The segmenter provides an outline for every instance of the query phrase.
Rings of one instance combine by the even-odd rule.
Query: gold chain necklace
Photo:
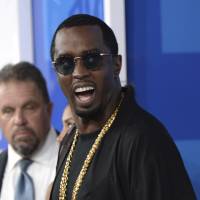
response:
[[[82,184],[84,178],[87,172],[89,166],[101,142],[104,136],[108,131],[113,123],[116,117],[119,110],[119,108],[123,99],[123,95],[118,105],[111,116],[110,117],[105,124],[98,135],[87,156],[85,160],[81,170],[73,188],[72,195],[72,200],[76,200],[77,198],[78,192]],[[61,179],[59,191],[59,200],[66,200],[67,185],[69,176],[69,171],[72,158],[73,154],[78,138],[79,133],[77,128],[76,130],[72,144],[67,158],[63,172]]]

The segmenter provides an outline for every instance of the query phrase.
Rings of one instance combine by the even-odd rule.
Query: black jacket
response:
[[[94,157],[78,193],[78,200],[152,200],[196,200],[195,195],[191,184],[179,153],[173,141],[164,126],[153,116],[139,107],[135,101],[133,88],[129,87],[124,88],[125,97],[120,107],[118,115],[110,129],[103,139],[101,144]],[[66,157],[74,134],[67,136],[67,140],[62,147],[58,161],[57,173],[53,187],[51,199],[57,199],[60,181],[65,163]]]
[[[1,154],[0,152],[0,194],[1,192],[2,185],[5,169],[8,157],[8,153],[6,149],[5,152],[4,150]]]

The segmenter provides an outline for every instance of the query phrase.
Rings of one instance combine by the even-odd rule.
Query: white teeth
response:
[[[90,86],[85,87],[76,88],[75,92],[79,93],[77,92],[83,92],[87,91],[94,90],[94,87]]]

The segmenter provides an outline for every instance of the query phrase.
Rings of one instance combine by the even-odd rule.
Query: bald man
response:
[[[60,143],[63,139],[65,135],[69,132],[69,130],[74,124],[75,123],[73,119],[73,115],[71,111],[71,109],[69,105],[67,105],[64,110],[62,117],[62,122],[63,126],[62,130],[57,138],[57,141]]]

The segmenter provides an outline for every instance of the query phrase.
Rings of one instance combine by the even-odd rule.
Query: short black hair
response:
[[[14,80],[19,81],[25,82],[28,81],[32,81],[38,88],[41,92],[43,96],[45,102],[49,104],[50,100],[47,87],[46,82],[42,74],[38,68],[34,65],[28,62],[23,61],[16,64],[8,64],[3,67],[0,71],[0,84],[3,83]]]
[[[115,35],[113,31],[105,22],[98,18],[94,16],[86,14],[75,14],[77,15],[72,15],[72,16],[64,20],[57,28],[53,36],[53,40],[52,38],[50,53],[52,61],[54,56],[55,50],[55,39],[58,32],[60,30],[64,28],[68,28],[76,26],[91,25],[95,25],[99,26],[101,30],[103,35],[103,39],[105,43],[105,44],[110,50],[112,54],[118,54],[118,44]]]

